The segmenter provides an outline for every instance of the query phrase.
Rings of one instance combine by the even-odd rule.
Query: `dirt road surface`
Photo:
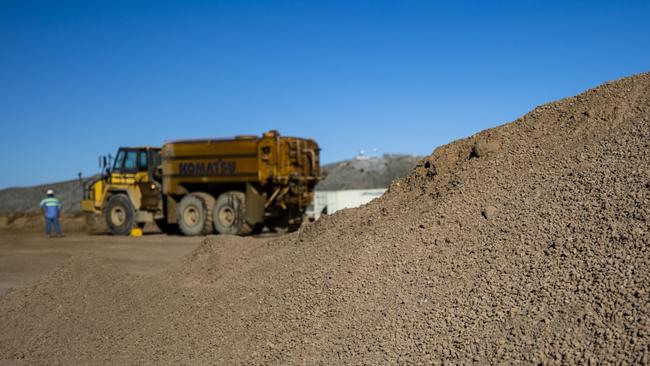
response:
[[[0,231],[0,297],[11,288],[19,288],[53,270],[57,264],[61,263],[72,256],[90,254],[108,260],[112,263],[121,267],[130,274],[147,275],[157,273],[165,268],[171,263],[188,254],[202,242],[203,238],[191,238],[179,236],[169,236],[162,234],[151,234],[140,237],[125,237],[106,235],[88,235],[80,233],[71,234],[61,238],[50,239],[41,234],[31,233],[13,233]]]

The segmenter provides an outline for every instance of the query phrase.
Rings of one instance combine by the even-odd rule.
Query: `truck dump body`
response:
[[[183,194],[183,185],[202,184],[213,184],[241,182],[260,182],[260,169],[258,149],[259,140],[241,140],[199,140],[171,142],[164,145],[162,152],[162,165],[164,194]]]
[[[261,186],[286,183],[292,180],[305,183],[315,183],[320,174],[318,146],[314,140],[289,137],[280,137],[276,132],[264,133],[261,138],[248,136],[231,139],[211,139],[178,141],[166,143],[162,150],[163,193],[172,195],[186,193],[188,186],[199,185],[216,185],[232,183],[253,183]]]
[[[300,223],[305,209],[313,199],[313,191],[320,175],[319,148],[314,140],[291,137],[282,137],[274,130],[259,136],[242,136],[231,139],[212,139],[173,141],[165,144],[162,149],[162,184],[163,194],[169,198],[169,206],[173,207],[184,196],[193,192],[200,192],[210,195],[207,199],[216,198],[227,192],[240,192],[245,195],[245,212],[246,222],[252,226],[271,223],[272,225],[290,227]],[[169,223],[175,223],[177,218],[169,215]]]

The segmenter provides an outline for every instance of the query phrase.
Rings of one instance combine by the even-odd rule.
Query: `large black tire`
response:
[[[213,232],[212,213],[212,207],[214,204],[214,198],[210,195],[206,193],[192,193],[182,198],[178,207],[178,225],[182,233],[187,236],[209,235]]]
[[[214,227],[220,234],[233,235],[247,235],[253,233],[253,228],[245,222],[246,212],[245,213],[246,202],[246,197],[244,193],[239,191],[228,191],[219,196],[215,204],[213,214]],[[255,228],[260,227],[257,224]]]
[[[204,235],[214,234],[213,219],[212,215],[213,211],[213,208],[215,204],[215,198],[210,194],[201,192],[194,193],[199,197],[205,202],[206,212],[207,216],[203,234]]]
[[[136,211],[129,198],[124,194],[114,194],[108,201],[104,210],[104,215],[106,223],[111,234],[124,236],[130,234],[131,230],[136,224],[135,218],[136,216]]]

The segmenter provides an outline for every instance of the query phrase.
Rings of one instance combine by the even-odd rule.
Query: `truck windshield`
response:
[[[120,150],[116,158],[113,170],[117,172],[133,172],[137,171],[137,151],[133,150]]]
[[[114,162],[113,171],[116,171],[120,169],[123,163],[124,157],[125,154],[123,150],[119,150]]]

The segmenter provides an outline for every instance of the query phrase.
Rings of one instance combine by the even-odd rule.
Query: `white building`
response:
[[[307,214],[315,219],[319,218],[321,214],[331,214],[341,209],[358,207],[382,195],[387,190],[382,188],[383,189],[357,189],[347,190],[325,191],[316,191],[313,205],[313,209],[309,209]]]

